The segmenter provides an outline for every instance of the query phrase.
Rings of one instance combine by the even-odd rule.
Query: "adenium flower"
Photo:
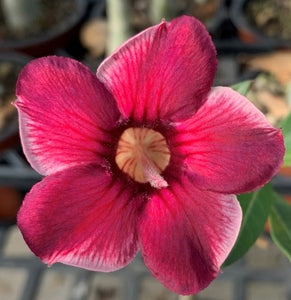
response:
[[[19,77],[16,90],[18,98],[15,103],[19,111],[21,140],[25,154],[32,167],[45,177],[27,193],[18,215],[18,225],[29,247],[44,262],[50,265],[58,262],[97,271],[113,271],[128,265],[140,250],[146,265],[153,275],[168,288],[179,294],[197,293],[208,285],[220,273],[220,267],[232,248],[238,235],[242,217],[241,209],[235,194],[252,191],[265,184],[279,169],[285,151],[280,130],[273,128],[261,113],[244,97],[227,87],[211,88],[216,70],[216,53],[209,35],[202,24],[194,18],[183,16],[169,22],[163,21],[129,40],[101,64],[95,77],[87,67],[70,58],[51,56],[34,60],[25,67]]]

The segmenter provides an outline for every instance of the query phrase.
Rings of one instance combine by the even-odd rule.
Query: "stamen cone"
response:
[[[159,188],[167,186],[167,184],[160,174],[163,172],[169,163],[170,159],[170,152],[165,138],[158,132],[148,128],[133,128],[133,127],[125,130],[121,136],[118,145],[115,160],[119,168],[137,182],[142,183],[150,182],[152,186]]]

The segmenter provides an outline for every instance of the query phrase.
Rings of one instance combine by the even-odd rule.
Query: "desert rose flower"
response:
[[[232,248],[238,235],[242,216],[241,209],[235,194],[251,191],[267,183],[278,170],[282,162],[284,147],[281,131],[272,127],[261,113],[244,97],[229,88],[223,87],[211,88],[216,69],[216,53],[210,37],[202,24],[194,18],[184,16],[169,22],[163,22],[144,31],[127,42],[101,64],[95,77],[86,67],[73,59],[53,56],[37,59],[28,64],[20,74],[16,89],[17,97],[15,104],[19,110],[21,140],[25,154],[32,167],[45,177],[26,196],[18,215],[18,225],[30,249],[44,262],[50,265],[58,262],[98,271],[111,271],[119,269],[130,263],[139,250],[151,273],[169,289],[180,294],[196,293],[207,286],[220,272],[220,267]]]

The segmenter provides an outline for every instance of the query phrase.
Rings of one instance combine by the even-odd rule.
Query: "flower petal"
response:
[[[134,257],[137,251],[136,213],[140,203],[137,199],[133,199],[132,191],[119,180],[113,180],[111,176],[98,166],[90,165],[65,170],[47,177],[33,187],[26,197],[18,215],[18,225],[29,247],[41,260],[50,265],[56,262],[60,262],[92,270],[109,271],[118,269],[129,263]]]
[[[166,287],[179,294],[195,294],[204,288],[218,275],[220,266],[226,258],[234,244],[238,234],[241,222],[241,210],[239,204],[234,195],[228,195],[198,190],[185,175],[180,182],[170,182],[168,188],[159,190],[149,201],[144,210],[139,223],[139,229],[141,248],[145,263],[156,278],[162,282]]]
[[[216,69],[216,52],[209,35],[205,28],[199,21],[192,17],[182,16],[168,23],[164,21],[159,24],[148,29],[131,39],[100,65],[96,75],[104,83],[117,100],[119,108],[125,118],[131,118],[138,122],[151,122],[157,119],[172,121],[182,120],[190,116],[199,108],[210,89],[213,81]]]
[[[182,159],[186,172],[191,176],[191,180],[200,188],[218,192],[236,194],[253,190],[263,185],[277,173],[282,163],[284,152],[284,144],[281,130],[273,128],[261,112],[246,98],[229,88],[219,87],[213,89],[205,103],[191,119],[177,125],[177,134],[172,137],[170,142],[172,146],[173,160],[180,164]]]
[[[19,77],[16,90],[18,99],[15,103],[19,111],[21,139],[25,153],[33,168],[43,175],[47,175],[75,165],[84,164],[103,160],[104,153],[108,153],[108,149],[105,145],[110,143],[111,137],[108,131],[115,126],[120,116],[113,98],[95,76],[88,68],[76,61],[68,58],[51,56],[34,60],[25,67]]]

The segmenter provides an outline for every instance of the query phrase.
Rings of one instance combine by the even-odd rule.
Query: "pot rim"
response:
[[[32,37],[28,37],[24,39],[20,40],[0,40],[0,48],[5,51],[5,49],[20,49],[29,47],[40,44],[45,43],[50,40],[53,40],[59,36],[64,34],[69,31],[73,28],[81,21],[85,14],[88,4],[88,0],[74,0],[76,3],[76,9],[70,17],[66,18],[66,22],[64,22],[64,26],[58,27],[54,27],[46,32],[44,35],[40,35]]]
[[[247,4],[250,0],[237,0],[232,2],[230,9],[230,18],[238,30],[242,30],[254,36],[255,40],[254,43],[258,42],[264,45],[269,48],[271,47],[275,48],[282,47],[291,47],[291,37],[289,41],[278,37],[270,37],[264,34],[264,32],[260,30],[250,23],[247,19],[244,12]]]

